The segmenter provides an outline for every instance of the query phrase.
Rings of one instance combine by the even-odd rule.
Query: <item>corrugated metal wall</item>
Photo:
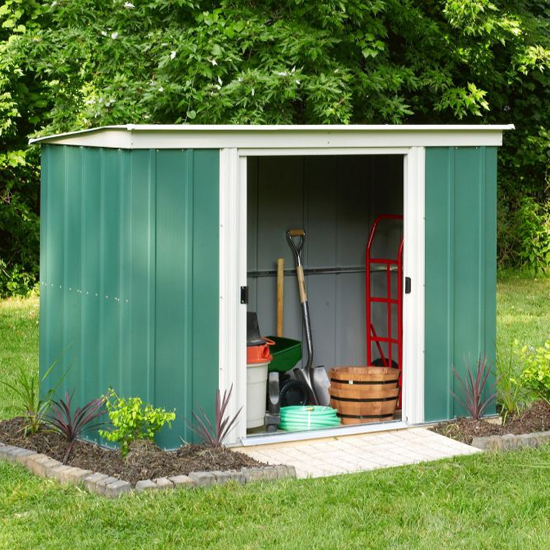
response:
[[[464,414],[450,393],[458,389],[451,370],[452,365],[464,376],[467,364],[474,370],[479,355],[486,355],[493,363],[495,358],[496,312],[496,161],[497,149],[493,147],[427,148],[426,153],[426,224],[425,339],[425,420],[445,419]]]
[[[304,228],[307,232],[303,258],[305,268],[345,268],[355,271],[351,273],[306,275],[306,280],[314,343],[315,364],[331,368],[337,365],[366,365],[365,250],[371,225],[377,215],[385,213],[401,214],[403,210],[403,157],[398,155],[362,156],[344,156],[265,157],[248,159],[248,265],[250,293],[249,311],[257,311],[260,328],[265,335],[276,334],[276,275],[256,277],[256,273],[276,270],[278,256],[285,258],[285,270],[295,270],[294,257],[284,235],[288,228]],[[305,342],[295,272],[285,277],[285,298],[284,335]],[[396,256],[402,229],[391,223],[382,227],[377,240],[379,255],[382,248],[389,256]],[[375,323],[379,334],[386,334],[386,314],[383,306],[375,314]],[[379,296],[384,294],[384,277],[374,274],[373,285]],[[394,332],[398,328],[394,309]]]
[[[102,395],[111,387],[123,396],[140,396],[146,401],[170,410],[175,408],[177,417],[172,430],[163,430],[159,442],[167,448],[179,446],[181,436],[188,440],[193,439],[184,419],[191,418],[191,408],[199,404],[211,414],[218,381],[218,328],[219,154],[217,150],[142,150],[130,151],[46,145],[43,149],[42,173],[40,366],[42,374],[57,357],[62,361],[47,382],[51,384],[71,364],[62,390],[74,391],[75,402],[81,403]]]

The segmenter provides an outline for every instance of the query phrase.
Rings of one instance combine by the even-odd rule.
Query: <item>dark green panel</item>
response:
[[[119,256],[118,260],[119,272],[119,293],[117,302],[119,309],[119,320],[120,364],[118,380],[118,386],[121,392],[127,392],[131,386],[131,372],[133,365],[131,321],[132,321],[130,300],[131,294],[131,274],[133,269],[132,258],[132,186],[131,153],[127,151],[119,151],[120,160],[119,213]]]
[[[193,405],[200,404],[213,420],[215,393],[219,384],[219,351],[218,342],[219,320],[219,307],[218,303],[219,289],[219,158],[218,151],[196,150],[194,154],[193,171],[193,208],[194,212],[193,253],[192,261],[193,269],[193,353],[192,357],[193,371],[192,383],[193,393]]]
[[[485,226],[490,229],[485,232],[485,246],[484,255],[486,259],[485,266],[485,316],[484,320],[485,330],[485,353],[494,363],[496,359],[496,319],[497,255],[497,235],[496,231],[497,223],[497,148],[486,148],[485,175]]]
[[[185,418],[189,416],[188,404],[191,385],[192,355],[192,276],[193,186],[188,167],[192,160],[192,151],[158,151],[156,169],[157,193],[156,272],[156,315],[155,332],[156,336],[155,403],[170,410],[176,409],[177,417],[172,430],[185,433]],[[171,440],[172,433],[165,432],[163,442]]]
[[[100,150],[88,148],[83,150],[82,163],[82,208],[81,231],[82,239],[81,250],[82,279],[81,310],[82,343],[81,347],[82,389],[83,400],[88,401],[101,395],[105,390],[100,383],[102,358],[100,346],[100,334],[101,330],[100,317],[101,290],[100,286],[101,264],[101,219],[102,199],[101,180],[102,170]]]
[[[58,360],[58,364],[49,379],[50,384],[56,382],[69,365],[66,354],[65,331],[65,294],[63,290],[65,269],[64,253],[65,249],[65,217],[64,213],[66,208],[66,147],[50,147],[49,152],[49,168],[47,172],[47,181],[43,180],[43,192],[46,196],[46,200],[41,204],[42,214],[46,221],[46,234],[45,251],[43,255],[47,259],[44,285],[41,291],[47,304],[47,310],[41,313],[41,330],[46,329],[46,335],[40,338],[47,343],[45,353],[41,353],[41,372],[44,373],[54,361]]]
[[[487,355],[490,360],[494,360],[496,297],[496,148],[429,148],[426,152],[426,303],[425,370],[425,420],[437,420],[465,414],[451,394],[459,389],[451,371],[453,366],[464,377],[468,368],[474,370],[479,356]]]
[[[50,345],[50,339],[46,329],[49,328],[50,324],[48,319],[52,305],[49,298],[50,294],[48,287],[48,281],[49,277],[48,268],[48,260],[49,256],[47,248],[48,241],[47,237],[49,224],[49,212],[51,208],[49,204],[51,192],[49,182],[52,181],[55,164],[55,148],[51,146],[45,145],[42,150],[41,177],[41,187],[40,185],[41,201],[40,238],[41,243],[40,252],[40,321],[39,344],[39,361],[41,369],[47,365],[51,354]]]
[[[485,301],[483,311],[484,315],[482,320],[484,331],[483,347],[480,351],[489,358],[490,363],[496,365],[496,315],[497,307],[496,300],[497,278],[497,159],[497,148],[486,148],[485,163],[485,207],[484,211],[485,239],[483,254],[485,258],[484,267],[485,271],[484,276],[484,297]],[[496,408],[494,407],[490,412],[496,412]],[[494,382],[493,376],[490,383]]]
[[[74,394],[74,400],[80,400],[84,397],[81,393],[82,365],[81,348],[81,317],[80,313],[81,303],[81,236],[82,196],[82,148],[65,148],[65,201],[63,213],[64,227],[64,250],[63,254],[64,262],[63,290],[64,296],[63,329],[63,341],[66,348],[64,352],[65,364],[70,364],[70,371],[64,382],[64,389]]]
[[[131,267],[128,274],[129,286],[127,292],[130,306],[130,317],[132,340],[130,366],[124,374],[126,382],[124,392],[128,395],[132,392],[150,403],[154,400],[155,341],[154,335],[155,315],[155,285],[156,263],[155,249],[156,211],[156,153],[152,151],[136,151],[131,154],[131,194],[130,198],[131,226],[130,261]]]
[[[121,151],[108,149],[101,152],[102,161],[101,186],[100,247],[101,251],[100,284],[100,351],[102,358],[99,383],[101,391],[105,392],[110,386],[120,393],[121,356],[120,327],[121,308],[120,300],[120,244],[119,240],[120,228],[120,189],[122,185],[121,174]]]
[[[147,402],[177,411],[178,417],[171,431],[166,430],[158,441],[167,448],[179,446],[180,438],[193,439],[185,424],[196,402],[211,414],[218,381],[218,195],[218,151],[135,151],[57,146],[45,146],[43,150],[41,253],[41,342],[40,359],[42,373],[60,355],[62,359],[58,372],[73,364],[64,382],[65,389],[75,392],[75,406],[105,394],[111,385],[122,396],[140,396]]]
[[[452,291],[454,273],[451,259],[454,253],[454,227],[453,190],[448,183],[454,170],[454,150],[445,148],[431,148],[426,150],[425,177],[426,184],[425,197],[425,338],[425,419],[449,418],[451,414],[451,396],[449,390],[451,382],[451,365],[453,361],[453,332],[452,319],[454,315],[454,297]],[[437,330],[436,334],[432,336],[431,330]]]
[[[454,326],[455,349],[454,358],[454,367],[462,373],[468,365],[472,368],[480,349],[482,349],[483,329],[479,322],[480,308],[483,308],[485,300],[481,294],[484,289],[484,269],[482,265],[485,259],[481,257],[481,243],[484,239],[484,230],[481,212],[484,207],[484,185],[481,165],[484,159],[483,150],[475,148],[460,148],[455,150],[454,192],[454,291],[455,295]]]

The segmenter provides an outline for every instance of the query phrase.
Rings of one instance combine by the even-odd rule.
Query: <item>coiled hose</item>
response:
[[[335,427],[340,425],[341,421],[335,409],[325,406],[289,406],[280,408],[280,419],[279,429],[287,431],[302,431]]]

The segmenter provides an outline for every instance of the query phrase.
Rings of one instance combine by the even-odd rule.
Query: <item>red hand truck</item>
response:
[[[403,215],[384,214],[377,217],[372,225],[366,249],[366,331],[367,365],[373,365],[372,352],[372,346],[375,345],[378,351],[382,365],[387,367],[396,366],[402,370],[402,330],[403,324],[402,320],[403,306],[403,254],[404,240],[402,235],[397,251],[396,257],[390,258],[372,257],[372,251],[373,243],[380,223],[389,220],[403,221]],[[372,306],[376,303],[386,304],[386,336],[379,336],[374,326],[372,315]],[[385,291],[382,296],[374,296],[372,286],[372,275],[384,277]],[[396,305],[397,311],[397,334],[393,335],[392,326],[392,310]],[[392,296],[392,276],[395,272],[397,279],[397,296]],[[382,343],[386,344],[387,356],[382,347]],[[397,360],[395,360],[394,347],[397,347]],[[399,398],[398,408],[401,408],[401,394]],[[402,377],[400,372],[399,387],[401,387]]]

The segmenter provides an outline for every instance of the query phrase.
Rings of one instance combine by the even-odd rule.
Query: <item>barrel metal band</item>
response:
[[[398,396],[389,397],[383,398],[373,398],[369,399],[361,398],[362,399],[354,398],[350,398],[336,397],[331,395],[331,399],[335,401],[350,402],[368,403],[373,402],[384,402],[397,400]]]
[[[344,418],[365,419],[374,419],[393,418],[394,414],[393,413],[382,415],[352,415],[337,413],[339,417]]]
[[[398,380],[376,381],[355,381],[342,380],[331,378],[330,379],[331,382],[343,384],[348,385],[381,385],[396,384]]]

